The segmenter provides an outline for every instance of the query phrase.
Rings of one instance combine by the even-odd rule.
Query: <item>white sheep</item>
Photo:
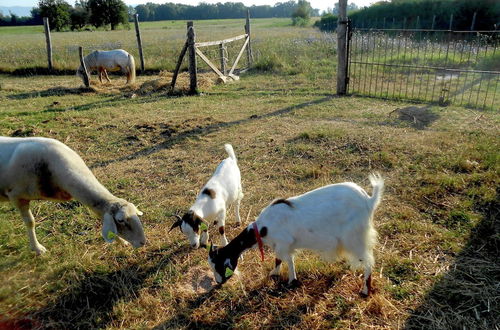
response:
[[[208,182],[201,190],[191,208],[181,217],[177,215],[177,220],[170,229],[171,230],[176,227],[180,227],[180,229],[188,238],[192,247],[197,249],[201,245],[206,246],[208,239],[208,222],[213,220],[215,225],[218,225],[218,229],[221,236],[221,246],[226,245],[228,241],[225,235],[225,218],[227,210],[231,204],[235,203],[236,222],[239,226],[241,222],[239,211],[240,203],[243,196],[241,182],[241,177],[234,151],[230,144],[225,144],[225,149],[229,156],[221,162]]]
[[[378,174],[372,174],[369,178],[373,188],[372,198],[360,187],[354,183],[348,182],[325,186],[295,197],[275,200],[261,212],[256,221],[250,225],[225,247],[219,248],[210,245],[209,262],[218,283],[224,283],[235,271],[239,257],[244,251],[253,247],[258,243],[254,229],[255,224],[263,243],[273,249],[276,253],[275,268],[271,271],[271,276],[279,275],[282,260],[288,263],[289,284],[297,285],[293,254],[296,249],[309,249],[319,252],[324,257],[334,260],[345,257],[353,268],[364,267],[364,280],[361,294],[365,296],[369,295],[371,291],[371,274],[374,263],[373,249],[376,242],[377,234],[373,225],[373,213],[381,201],[384,184],[384,180]]]
[[[111,242],[120,237],[131,243],[135,247],[143,246],[146,240],[139,217],[142,213],[132,204],[111,194],[96,178],[77,153],[64,144],[54,139],[37,137],[29,138],[22,138],[0,137],[0,201],[9,201],[19,210],[27,228],[31,248],[39,255],[46,252],[46,248],[39,243],[36,237],[34,218],[29,208],[30,200],[37,200],[68,201],[74,198],[87,206],[102,219],[102,235],[107,242]]]

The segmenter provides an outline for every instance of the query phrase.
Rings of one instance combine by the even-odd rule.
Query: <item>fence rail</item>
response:
[[[462,31],[423,29],[369,29],[357,28],[350,31],[349,46],[348,93],[393,99],[399,99],[463,105],[475,108],[492,109],[500,109],[499,85],[500,77],[500,31]]]

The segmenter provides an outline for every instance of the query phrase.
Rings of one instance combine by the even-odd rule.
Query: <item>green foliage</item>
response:
[[[438,1],[430,0],[414,1],[407,0],[403,1],[382,1],[351,14],[350,17],[353,21],[354,26],[368,28],[380,28],[384,27],[384,17],[385,19],[385,28],[431,28],[434,14],[436,17],[434,24],[434,29],[449,29],[450,17],[453,14],[453,22],[452,29],[457,30],[469,30],[471,26],[473,16],[475,11],[477,13],[475,25],[475,30],[493,30],[500,16],[500,3],[496,0],[478,0],[474,1],[466,0],[458,0]]]
[[[313,25],[318,28],[322,31],[326,31],[331,32],[335,31],[335,30],[337,26],[338,17],[332,14],[328,13],[324,15],[323,15],[320,20],[316,21]]]
[[[88,0],[88,8],[90,12],[89,22],[96,27],[100,27],[105,26],[109,24],[111,26],[111,30],[115,30],[118,24],[126,24],[128,21],[128,11],[126,6],[124,2],[120,0]]]
[[[296,8],[292,14],[292,24],[295,26],[306,26],[310,19],[312,11],[312,8],[309,2],[305,0],[299,0]]]
[[[48,17],[50,29],[53,30],[60,31],[65,29],[69,26],[70,22],[70,11],[71,7],[66,1],[62,0],[40,0],[38,4],[40,15],[43,17]]]
[[[77,2],[74,7],[71,11],[70,18],[71,16],[71,30],[78,30],[82,29],[85,25],[89,23],[89,11],[87,3],[83,1],[79,3]]]

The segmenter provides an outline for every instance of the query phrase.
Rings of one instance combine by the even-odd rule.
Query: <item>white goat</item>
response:
[[[63,143],[53,139],[36,137],[32,138],[22,138],[0,137],[0,201],[9,201],[19,210],[27,228],[31,248],[39,255],[47,251],[36,239],[34,218],[29,208],[30,200],[37,200],[68,201],[73,198],[86,205],[103,220],[102,235],[107,242],[112,242],[116,238],[122,238],[129,242],[135,247],[143,246],[146,240],[139,217],[142,213],[133,204],[112,195],[105,187],[101,185],[79,155]]]
[[[184,214],[182,218],[177,215],[177,220],[170,229],[171,230],[176,227],[180,227],[180,229],[188,238],[192,247],[197,249],[201,245],[206,246],[208,239],[208,221],[214,220],[214,224],[219,226],[218,229],[221,236],[221,245],[224,246],[228,243],[225,233],[225,218],[227,210],[231,204],[235,203],[236,222],[239,226],[241,222],[239,211],[240,203],[243,196],[240,172],[234,150],[230,144],[225,144],[225,149],[229,156],[220,163],[216,169],[213,175],[204,187],[200,191],[195,202],[191,207],[188,212]]]
[[[223,283],[232,275],[236,268],[239,256],[246,250],[251,248],[258,243],[254,229],[255,224],[264,244],[272,248],[276,254],[275,267],[270,276],[279,275],[282,260],[288,262],[289,284],[297,285],[293,254],[296,249],[308,249],[320,252],[322,256],[335,260],[344,256],[353,268],[364,267],[364,282],[361,294],[365,296],[369,295],[371,291],[371,274],[374,263],[373,250],[377,235],[373,225],[373,213],[381,201],[384,184],[383,180],[379,175],[371,174],[369,179],[373,187],[373,194],[371,198],[361,187],[351,182],[328,185],[289,199],[278,199],[273,202],[261,212],[255,223],[250,225],[225,247],[219,248],[211,246],[209,254],[209,262],[218,283]]]

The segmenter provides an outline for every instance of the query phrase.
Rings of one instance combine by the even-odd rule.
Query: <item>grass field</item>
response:
[[[76,76],[30,76],[0,75],[0,136],[45,136],[60,139],[79,153],[102,183],[116,195],[135,203],[145,214],[142,219],[149,243],[140,250],[105,244],[100,235],[100,222],[79,202],[62,203],[36,202],[32,206],[39,240],[49,252],[38,258],[29,250],[24,225],[15,209],[8,203],[0,204],[0,327],[71,328],[284,328],[454,328],[491,329],[500,323],[498,283],[500,279],[499,250],[499,115],[497,111],[477,111],[453,106],[443,107],[352,97],[338,98],[333,95],[336,57],[319,33],[309,28],[293,29],[276,20],[259,20],[255,25],[255,49],[261,71],[253,70],[236,83],[203,87],[201,96],[168,97],[165,90],[133,94],[130,88],[121,88],[125,78],[112,77],[113,85],[97,86],[95,90],[80,89],[81,82]],[[344,263],[328,264],[309,252],[300,252],[296,258],[298,277],[303,286],[288,290],[284,274],[278,283],[266,278],[273,265],[273,253],[266,249],[266,260],[261,264],[258,251],[250,251],[240,265],[241,275],[216,289],[203,249],[193,251],[178,230],[167,233],[173,220],[171,215],[186,210],[224,155],[223,143],[233,144],[241,168],[244,194],[241,213],[246,226],[274,198],[292,196],[332,182],[354,181],[369,190],[368,173],[379,170],[387,181],[384,199],[374,218],[380,241],[376,248],[375,292],[369,299],[360,298],[361,273],[350,271]],[[183,39],[184,23],[157,22],[143,28],[177,25],[164,31],[176,35],[179,46]],[[229,211],[227,237],[235,237],[242,229],[233,225],[234,211]],[[225,32],[213,36],[217,39],[233,35],[226,23],[211,22]],[[102,43],[123,32],[97,32]],[[156,77],[139,75],[137,86],[143,86]],[[66,39],[85,38],[87,34],[60,33]],[[2,60],[1,67],[15,68],[15,62]],[[236,31],[241,22],[227,22]],[[209,38],[209,26],[199,30]],[[211,228],[211,236],[217,238],[216,230]],[[165,57],[165,64],[176,61]]]

